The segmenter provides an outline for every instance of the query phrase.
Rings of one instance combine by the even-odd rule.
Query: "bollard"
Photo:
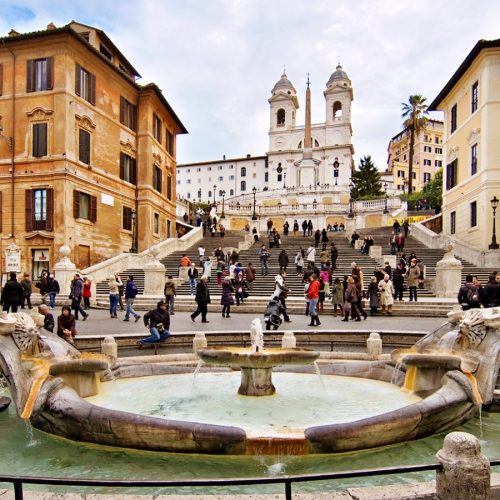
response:
[[[479,440],[471,434],[463,432],[452,432],[445,437],[442,449],[437,452],[436,457],[442,466],[442,470],[437,470],[436,481],[436,495],[441,500],[490,500],[490,465],[488,460],[481,452]]]
[[[294,335],[293,331],[284,331],[282,339],[282,348],[285,349],[296,348],[296,339]]]
[[[117,344],[116,342],[112,336],[106,336],[102,342],[101,345],[101,352],[102,354],[107,356],[114,360],[116,360],[118,356],[118,349]]]
[[[371,332],[367,341],[367,353],[371,359],[378,359],[382,352],[382,341],[379,333]]]
[[[203,349],[207,347],[207,340],[204,333],[202,332],[197,332],[194,337],[193,340],[193,352],[196,354],[198,350]]]

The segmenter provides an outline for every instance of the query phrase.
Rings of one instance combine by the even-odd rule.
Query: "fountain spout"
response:
[[[254,352],[264,351],[264,338],[261,320],[259,318],[255,318],[251,323],[250,334],[250,340]]]

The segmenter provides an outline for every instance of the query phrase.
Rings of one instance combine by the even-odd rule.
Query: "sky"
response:
[[[312,123],[325,121],[324,91],[329,78],[339,61],[353,85],[352,122],[356,166],[362,156],[371,155],[380,171],[386,169],[388,141],[401,130],[401,105],[411,94],[422,94],[431,103],[479,39],[500,39],[500,2],[496,0],[311,0],[122,0],[88,0],[81,2],[70,0],[0,0],[0,35],[4,36],[13,28],[19,32],[42,30],[50,21],[59,27],[74,20],[103,30],[142,76],[138,83],[156,82],[190,134],[178,136],[177,163],[186,163],[252,155],[264,155],[268,148],[269,106],[267,100],[284,67],[298,94],[300,106],[296,124],[303,125],[307,72],[310,76],[312,97]],[[441,119],[439,114],[430,117]]]

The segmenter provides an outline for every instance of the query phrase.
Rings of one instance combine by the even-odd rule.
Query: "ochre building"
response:
[[[50,23],[46,30],[22,34],[12,31],[0,41],[0,231],[1,273],[6,272],[5,249],[15,243],[21,250],[21,269],[36,277],[42,268],[51,269],[59,259],[58,250],[63,244],[72,248],[70,257],[79,269],[95,264],[120,252],[141,251],[164,239],[175,235],[175,200],[176,136],[187,131],[156,84],[139,85],[136,80],[140,75],[102,30],[73,22],[59,29]]]

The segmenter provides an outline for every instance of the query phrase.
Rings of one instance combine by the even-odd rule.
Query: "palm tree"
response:
[[[410,95],[407,103],[402,103],[402,111],[403,125],[410,133],[409,160],[409,164],[408,173],[409,177],[408,182],[408,193],[413,192],[413,162],[414,152],[415,136],[418,135],[419,131],[426,126],[428,120],[426,116],[428,107],[425,103],[427,99],[421,95]]]

